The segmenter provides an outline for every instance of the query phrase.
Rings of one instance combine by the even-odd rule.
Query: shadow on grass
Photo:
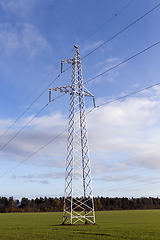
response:
[[[78,226],[99,226],[96,224],[57,224],[53,225],[49,225],[52,227],[55,227],[60,226],[58,227],[62,226],[60,227],[67,226],[65,227],[69,226],[73,226],[71,227]]]
[[[77,234],[89,235],[96,236],[101,236],[112,237],[113,235],[106,233],[92,232],[81,230],[72,230],[72,233]],[[81,224],[56,224],[54,225],[49,225],[52,227],[58,227],[58,229],[56,228],[53,230],[58,230],[63,229],[63,230],[65,229],[66,231],[66,228],[59,228],[64,226],[66,227],[68,226],[69,227],[73,226],[71,227],[82,226],[80,227],[87,226],[93,226],[98,224],[91,225],[93,224],[83,224],[85,225]]]
[[[90,232],[76,231],[72,231],[79,234],[91,235],[100,236],[113,236],[110,234],[104,233]]]

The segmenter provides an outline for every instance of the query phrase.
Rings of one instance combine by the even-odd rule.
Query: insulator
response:
[[[93,96],[93,100],[94,108],[96,108],[95,99]]]
[[[61,74],[63,71],[63,62],[61,62]]]
[[[51,90],[49,90],[49,102],[51,102]]]

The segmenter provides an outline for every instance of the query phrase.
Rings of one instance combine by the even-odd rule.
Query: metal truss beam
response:
[[[89,154],[88,140],[86,119],[85,106],[85,96],[94,97],[83,85],[82,69],[80,56],[79,51],[77,46],[74,46],[75,48],[73,59],[63,60],[61,61],[67,63],[72,64],[72,70],[71,85],[53,88],[50,88],[50,92],[52,90],[70,94],[70,108],[69,113],[68,136],[66,167],[65,182],[64,199],[63,224],[71,224],[90,223],[95,224],[95,218],[93,196],[91,174]]]

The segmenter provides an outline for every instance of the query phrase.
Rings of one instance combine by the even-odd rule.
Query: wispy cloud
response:
[[[123,181],[128,180],[128,176],[126,175],[109,175],[107,176],[103,176],[102,179],[103,181],[112,182]]]
[[[0,50],[5,52],[7,56],[8,55],[11,55],[15,53],[20,47],[20,40],[16,29],[12,28],[13,27],[9,24],[8,23],[4,24],[0,24]]]
[[[50,183],[48,179],[63,179],[65,175],[65,173],[63,172],[48,172],[50,173],[42,174],[36,174],[22,175],[18,175],[20,176],[13,174],[12,173],[11,179],[14,180],[23,180],[29,182],[37,182],[43,184],[48,184]]]
[[[101,61],[96,64],[95,65],[95,70],[96,68],[101,69],[95,74],[96,76],[108,70],[116,65],[121,62],[120,58],[115,57],[111,57],[109,58],[102,62],[103,61]],[[116,77],[117,78],[119,74],[119,70],[115,69],[114,68],[111,72],[109,71],[107,75],[108,76],[106,76],[102,78],[101,76],[96,79],[95,78],[95,82],[99,83],[100,82],[109,81],[107,82],[112,82],[116,81]]]
[[[39,53],[40,52],[46,50],[44,51],[49,51],[51,49],[48,43],[44,38],[44,37],[40,35],[33,25],[27,24],[22,24],[24,25],[18,24],[23,27],[22,28],[21,42],[22,48],[24,48],[27,54],[29,53],[30,56],[33,57]]]
[[[50,52],[51,48],[49,44],[42,35],[41,36],[33,25],[24,23],[22,24],[17,24],[14,28],[11,24],[7,23],[4,23],[6,24],[0,24],[0,51],[4,53],[8,56],[12,55],[18,52],[21,54],[25,54],[30,57],[32,58],[39,54],[41,52],[46,51]]]
[[[98,42],[89,43],[85,44],[85,45],[81,50],[81,54],[83,55],[89,52],[90,51],[94,50],[96,48],[103,43],[102,41],[98,41]]]
[[[34,6],[39,5],[49,5],[54,3],[56,1],[54,0],[23,0],[1,0],[0,4],[6,12],[11,12],[23,18],[24,18],[27,13],[28,15],[28,13]]]
[[[27,14],[29,10],[34,4],[35,1],[33,0],[1,0],[0,5],[1,3],[1,5],[4,9],[5,11],[9,12],[13,12],[15,14],[19,14],[17,15],[23,16]]]

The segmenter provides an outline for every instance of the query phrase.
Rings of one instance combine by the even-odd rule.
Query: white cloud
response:
[[[19,49],[20,45],[20,40],[18,35],[16,29],[12,28],[11,25],[6,23],[7,24],[0,24],[0,50],[5,52],[7,56],[8,55],[11,55],[17,51]]]
[[[123,181],[128,179],[128,176],[122,175],[109,175],[107,176],[103,176],[102,180],[105,181],[110,182],[112,182],[117,181],[115,182],[119,181]]]
[[[23,17],[21,18],[25,17],[26,13],[27,15],[29,11],[36,5],[42,5],[40,4],[44,5],[45,4],[49,5],[54,3],[56,1],[54,0],[1,0],[1,2],[0,3],[3,8],[6,12],[11,12],[17,15]]]
[[[133,168],[136,167],[152,169],[160,168],[160,163],[159,159],[160,155],[159,149],[160,141],[160,137],[158,133],[160,128],[160,100],[158,94],[156,98],[142,96],[123,100],[96,109],[87,115],[87,120],[91,158],[92,174],[100,174],[129,171]],[[23,131],[5,148],[1,152],[1,159],[6,159],[19,162],[24,160],[29,155],[33,153],[39,149],[52,139],[56,138],[54,141],[32,157],[30,163],[46,167],[64,169],[65,165],[67,138],[67,131],[58,137],[59,133],[66,129],[68,120],[66,116],[61,114],[59,112],[48,116],[43,116],[36,119],[29,128]],[[5,144],[18,129],[14,129],[1,138],[0,141],[1,147]],[[154,89],[151,93],[155,96],[159,89]]]
[[[129,88],[136,88],[140,87],[140,84],[137,83],[135,84],[131,87]]]
[[[1,0],[1,1],[0,5],[1,4],[5,11],[14,12],[12,13],[20,15],[22,16],[26,15],[31,7],[32,5],[33,7],[34,1],[35,0]]]
[[[143,167],[155,170],[160,168],[160,150],[158,151],[157,151],[159,143],[160,142],[156,143],[155,142],[155,146],[150,146],[154,149],[155,147],[155,151],[153,153],[152,151],[147,153],[142,156],[138,157],[134,160],[134,164],[135,162],[139,167],[143,166]],[[149,145],[148,147],[150,147]]]
[[[116,173],[125,171],[130,170],[133,168],[133,167],[128,164],[129,163],[123,162],[114,163],[114,159],[112,163],[111,159],[112,160],[110,156],[106,154],[104,155],[104,154],[97,156],[97,158],[94,157],[94,154],[91,154],[91,160],[92,174],[98,176],[99,174],[99,176],[111,173],[116,172]],[[105,156],[105,158],[103,157]]]
[[[111,57],[102,62],[99,62],[93,67],[98,68],[98,72],[94,75],[96,76],[108,70],[116,65],[121,62],[120,58],[115,57]],[[97,83],[105,81],[112,82],[116,81],[116,77],[117,78],[119,74],[119,70],[117,69],[113,69],[113,70],[108,72],[107,76],[106,76],[102,78],[101,76],[96,79],[95,78],[95,82],[97,82]]]
[[[42,181],[46,181],[46,179],[58,179],[62,178],[63,179],[65,175],[65,173],[63,172],[48,172],[50,173],[42,174],[36,174],[22,175],[16,176],[18,175],[12,174],[11,179],[16,180],[16,179],[20,180],[18,179],[23,179],[27,181],[40,181],[42,184]],[[39,180],[40,178],[41,180],[41,181]]]
[[[120,58],[114,57],[110,57],[108,58],[104,61],[100,61],[94,65],[94,67],[98,67],[99,68],[101,66],[105,65],[106,68],[106,64],[108,68],[113,67],[115,65],[119,62],[120,62]]]
[[[92,51],[93,50],[103,43],[102,41],[97,41],[97,42],[84,44],[86,45],[81,49],[81,53],[82,55],[86,53],[88,53],[88,51]]]
[[[47,116],[43,116],[32,121],[28,128],[25,129],[20,133],[1,151],[2,155],[1,156],[1,160],[4,159],[11,161],[19,162],[23,161],[37,151],[37,154],[33,155],[31,159],[32,164],[35,164],[41,166],[45,166],[54,168],[56,167],[61,168],[65,166],[65,161],[60,160],[65,159],[66,155],[67,137],[67,131],[60,136],[56,137],[67,127],[67,118],[58,112]],[[9,130],[1,139],[0,137],[0,143],[1,147],[10,141],[15,135],[26,123],[30,117],[26,119],[21,119],[14,128]],[[48,143],[50,143],[43,150],[42,147]],[[1,129],[1,133],[4,133],[5,128]],[[26,161],[29,162],[30,158]],[[39,153],[40,148],[41,150]]]
[[[30,56],[33,57],[39,53],[40,52],[45,50],[49,51],[50,47],[46,40],[40,35],[33,25],[27,24],[23,24],[22,27],[22,32],[21,39],[22,49],[23,47],[28,55],[28,52]]]
[[[18,24],[14,27],[7,23],[5,24],[0,24],[0,51],[5,53],[8,56],[12,55],[18,52],[22,54],[24,54],[24,53],[28,56],[32,58],[39,54],[41,52],[46,51],[50,52],[51,48],[49,44],[42,35],[41,36],[33,25],[24,23],[22,24]]]
[[[134,162],[137,163],[141,166],[153,169],[153,168],[160,167],[159,157],[160,153],[155,152],[159,149],[160,142],[160,138],[157,132],[160,127],[160,99],[154,100],[151,98],[139,97],[134,98],[130,98],[122,101],[118,101],[109,105],[104,106],[96,110],[92,111],[92,113],[88,115],[88,121],[89,139],[90,151],[93,155],[99,153],[102,155],[104,160],[110,162],[116,159],[117,162],[135,156],[141,155],[146,153],[148,156],[140,157],[128,162],[128,166],[129,165]],[[148,154],[152,152],[149,156]],[[112,156],[112,159],[109,157]]]

